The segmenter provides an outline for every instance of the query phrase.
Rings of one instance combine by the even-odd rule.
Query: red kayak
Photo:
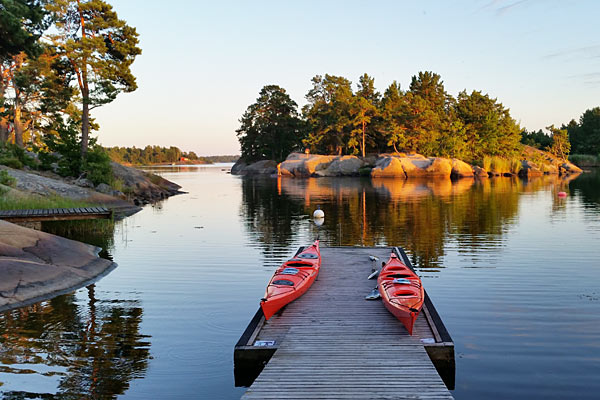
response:
[[[408,331],[412,336],[413,327],[421,309],[424,301],[424,290],[422,286],[420,278],[408,267],[400,261],[393,252],[389,259],[382,268],[378,278],[378,288],[385,306],[395,317],[401,321]]]
[[[282,264],[275,272],[267,287],[265,297],[261,299],[261,306],[266,320],[287,304],[298,298],[308,290],[313,283],[317,276],[320,268],[321,262],[318,239],[314,244],[308,247],[291,259]]]

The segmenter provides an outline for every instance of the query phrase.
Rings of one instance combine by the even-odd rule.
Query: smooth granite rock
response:
[[[0,312],[19,307],[56,296],[89,284],[115,268],[116,264],[108,260],[102,259],[97,256],[99,249],[94,246],[23,227],[4,221],[0,220]]]

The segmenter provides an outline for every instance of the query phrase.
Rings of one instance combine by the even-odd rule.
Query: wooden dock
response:
[[[386,247],[367,248],[363,247],[325,247],[321,249],[322,265],[318,279],[304,296],[287,306],[266,322],[260,308],[234,348],[234,364],[236,386],[251,386],[241,399],[402,399],[452,399],[449,389],[454,387],[454,344],[428,296],[423,309],[415,325],[413,336],[409,336],[404,326],[387,311],[380,300],[366,301],[365,297],[376,286],[376,280],[366,280],[372,268],[368,255],[379,256],[378,264],[388,259],[391,251],[395,251],[410,267],[410,262],[402,249]]]
[[[52,221],[72,220],[95,219],[108,219],[112,218],[112,211],[104,207],[83,207],[81,208],[67,208],[45,209],[11,210],[0,210],[0,219],[10,222],[29,222]]]

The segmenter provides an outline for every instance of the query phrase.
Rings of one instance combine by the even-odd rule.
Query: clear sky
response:
[[[449,93],[455,96],[462,90],[481,90],[503,103],[522,127],[532,130],[576,120],[585,110],[600,105],[600,0],[491,0],[469,1],[450,0],[372,1],[280,1],[108,0],[122,19],[137,28],[143,53],[136,60],[132,68],[138,82],[138,91],[122,94],[112,103],[92,112],[100,125],[99,142],[107,146],[175,145],[185,151],[194,151],[199,155],[240,154],[235,134],[240,116],[256,98],[263,85],[275,84],[285,88],[293,99],[302,107],[313,76],[326,73],[343,76],[354,82],[365,72],[375,78],[376,87],[382,92],[395,79],[406,89],[413,75],[428,70],[440,74]]]

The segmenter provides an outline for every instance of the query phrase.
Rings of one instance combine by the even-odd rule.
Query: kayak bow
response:
[[[378,287],[384,304],[387,310],[395,316],[406,328],[411,336],[414,324],[422,307],[424,299],[424,291],[419,276],[398,259],[396,255],[392,253],[387,263],[383,266],[378,278]]]
[[[319,241],[317,240],[310,246],[306,248],[291,259],[285,262],[276,270],[267,287],[265,295],[260,304],[266,320],[287,304],[298,298],[306,292],[313,283],[317,276],[321,265],[321,258],[319,248]]]

